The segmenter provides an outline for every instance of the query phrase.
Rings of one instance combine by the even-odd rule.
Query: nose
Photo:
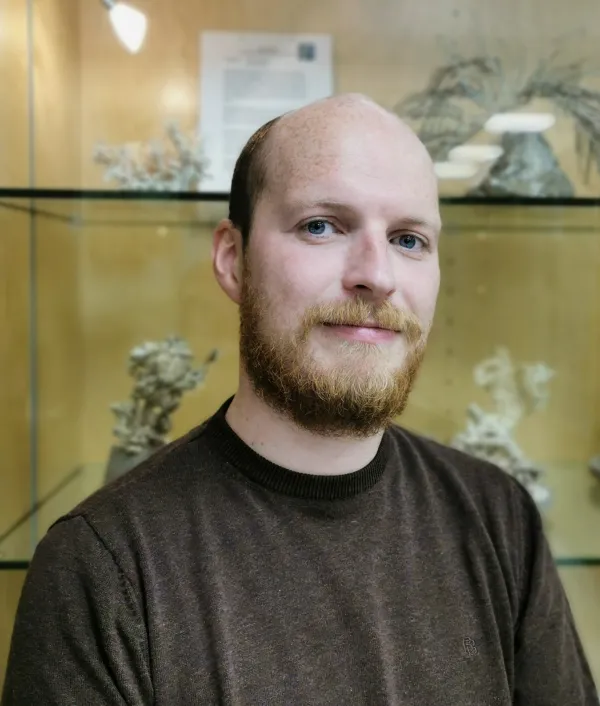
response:
[[[345,290],[353,294],[375,302],[382,302],[389,298],[396,290],[396,284],[392,259],[393,255],[386,234],[366,233],[356,235],[351,241],[346,260],[345,269],[342,283]]]

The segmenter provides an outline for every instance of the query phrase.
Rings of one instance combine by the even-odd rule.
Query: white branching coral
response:
[[[181,338],[173,336],[163,341],[149,341],[133,348],[129,354],[128,371],[134,382],[130,400],[112,404],[111,409],[118,420],[113,432],[118,440],[118,446],[131,456],[156,449],[168,442],[167,435],[171,428],[171,415],[179,407],[183,394],[196,388],[203,383],[210,366],[217,358],[218,352],[214,349],[199,368],[193,368],[193,355],[187,343]]]
[[[203,155],[202,147],[198,138],[189,138],[182,133],[176,123],[172,122],[166,125],[167,142],[162,142],[154,140],[136,147],[132,145],[110,146],[100,143],[96,145],[93,156],[94,162],[105,166],[104,180],[108,182],[116,182],[120,188],[128,190],[181,192],[191,190],[197,190],[202,180],[207,176],[208,161]]]
[[[489,393],[494,405],[494,411],[485,411],[476,404],[470,404],[467,409],[467,428],[452,439],[451,446],[495,464],[518,479],[529,491],[538,504],[546,504],[551,494],[539,481],[544,471],[528,459],[514,438],[515,430],[524,416],[532,413],[546,405],[549,397],[547,386],[555,373],[543,363],[513,365],[508,349],[500,347],[496,350],[494,356],[483,361],[474,368],[474,381]]]

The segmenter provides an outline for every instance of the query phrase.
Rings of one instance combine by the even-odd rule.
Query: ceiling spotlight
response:
[[[116,35],[128,51],[132,53],[137,53],[140,49],[142,45],[146,34],[147,26],[147,19],[143,13],[127,4],[113,0],[101,0],[109,11],[110,20]]]
[[[542,132],[553,126],[556,120],[555,116],[550,113],[517,113],[499,113],[491,116],[487,121],[484,129],[489,133],[496,134],[507,133],[521,133]]]
[[[476,175],[479,170],[480,165],[471,163],[452,162],[448,161],[446,162],[437,162],[434,166],[436,176],[440,179],[448,180],[449,179],[469,179]]]
[[[504,151],[502,147],[497,145],[461,145],[450,150],[448,155],[449,161],[457,163],[484,163],[497,160],[502,155]]]

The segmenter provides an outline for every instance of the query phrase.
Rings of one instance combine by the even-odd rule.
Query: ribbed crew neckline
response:
[[[311,500],[342,500],[356,496],[374,487],[383,474],[390,454],[390,438],[388,432],[384,433],[382,440],[375,456],[367,465],[356,471],[340,475],[318,475],[293,471],[272,462],[260,455],[238,436],[226,420],[226,413],[233,398],[231,396],[210,418],[204,428],[204,434],[221,454],[243,474],[250,480],[271,491],[297,498]]]

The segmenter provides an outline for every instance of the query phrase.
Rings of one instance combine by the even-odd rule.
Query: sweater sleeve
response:
[[[153,702],[146,633],[141,609],[130,584],[110,552],[84,518],[78,516],[61,521],[53,526],[38,545],[24,583],[14,625],[1,706],[147,706]]]
[[[514,706],[554,706],[561,704],[572,706],[600,706],[590,669],[574,621],[573,615],[543,528],[542,518],[537,507],[526,490],[522,489],[520,507],[521,523],[520,554],[522,599],[520,616],[515,635],[515,683]]]

